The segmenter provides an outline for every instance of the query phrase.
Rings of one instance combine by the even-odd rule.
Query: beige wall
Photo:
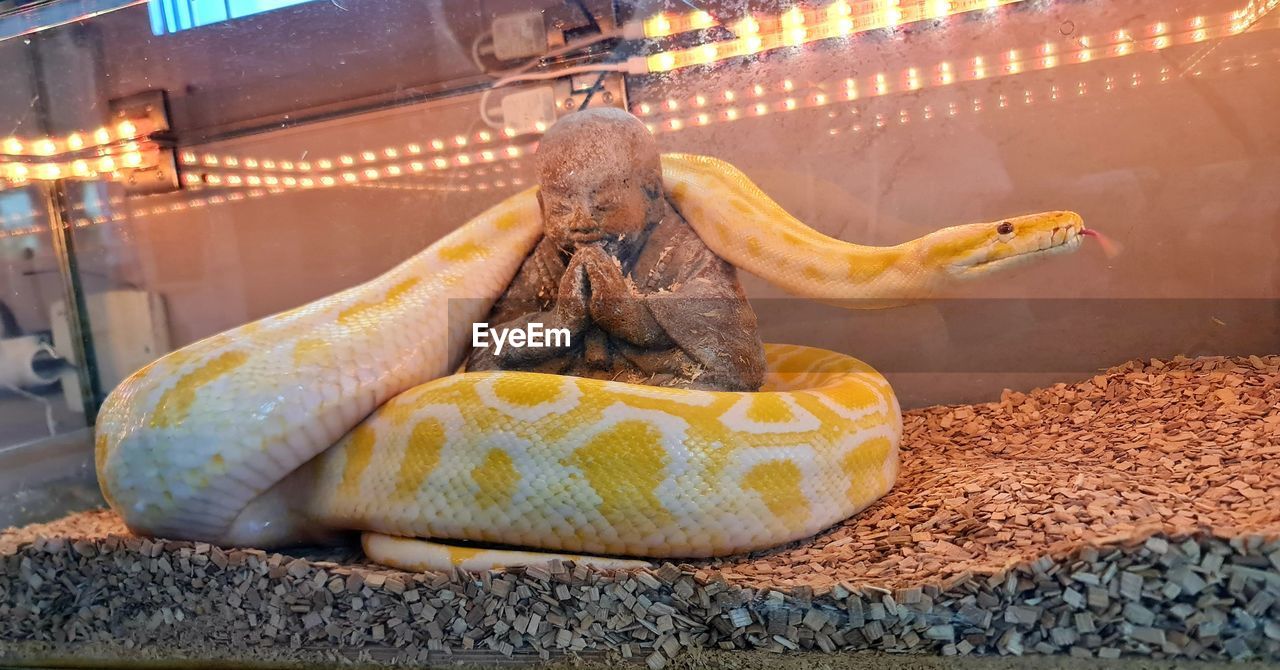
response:
[[[1218,353],[1275,353],[1280,337],[1280,129],[1275,120],[1280,104],[1280,30],[1265,30],[1220,40],[1033,72],[671,131],[662,115],[651,116],[664,149],[717,155],[738,165],[791,212],[828,235],[871,244],[895,244],[940,227],[1046,209],[1073,209],[1124,246],[1123,254],[1108,259],[1096,245],[964,287],[951,300],[890,311],[852,313],[790,300],[755,278],[744,278],[768,340],[812,344],[852,353],[889,372],[906,406],[995,398],[1001,389],[1076,379],[1129,358]],[[373,277],[515,189],[480,191],[338,188],[291,192],[156,214],[150,211],[210,196],[209,191],[132,199],[115,209],[123,219],[77,231],[86,265],[103,267],[166,296],[176,345],[299,304]],[[790,79],[800,100],[818,91],[838,98],[844,79],[950,62],[1125,30],[1138,36],[1166,17],[1182,28],[1195,15],[1217,16],[1238,8],[1244,1],[1033,3],[986,18],[953,19],[946,25],[777,54],[750,68],[733,65],[666,78],[634,79],[630,90],[632,108],[734,90],[742,95],[759,82],[780,102],[782,81]],[[472,95],[188,148],[225,154],[299,160],[471,134],[482,128]],[[529,172],[524,161],[501,174],[390,179],[379,184],[444,190]],[[327,87],[334,73],[298,72],[279,97],[244,102],[255,113],[289,105],[290,96]],[[129,73],[135,83],[153,66],[175,85],[190,73],[225,81],[233,72],[143,65]],[[183,102],[193,120],[209,98]],[[404,67],[408,58],[383,53],[391,67]],[[241,59],[240,66],[251,74],[256,62]]]

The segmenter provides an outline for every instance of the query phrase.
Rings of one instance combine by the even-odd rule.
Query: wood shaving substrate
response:
[[[610,574],[562,563],[498,573],[409,574],[330,556],[269,553],[129,537],[114,515],[103,510],[0,534],[0,663],[21,647],[100,655],[130,650],[163,656],[297,659],[304,652],[386,661],[560,653],[611,653],[662,668],[691,648],[790,650],[878,649],[951,655],[1044,653],[1110,659],[1120,656],[1280,660],[1280,356],[1132,362],[1076,384],[1003,395],[998,403],[917,410],[906,414],[901,477],[892,493],[864,513],[814,538],[759,555]]]

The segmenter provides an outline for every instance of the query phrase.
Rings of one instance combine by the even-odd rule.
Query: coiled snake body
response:
[[[507,565],[545,558],[545,554],[441,545],[424,538],[467,540],[561,552],[642,557],[701,557],[764,548],[807,536],[858,512],[888,491],[897,475],[901,417],[891,386],[870,367],[844,355],[805,347],[768,345],[766,387],[759,393],[725,393],[640,386],[590,379],[516,372],[455,373],[467,349],[471,323],[483,320],[541,234],[538,202],[532,188],[504,201],[385,274],[354,288],[191,344],[142,368],[109,394],[96,425],[96,465],[103,494],[134,532],[260,548],[316,540],[338,531],[361,530],[371,559],[410,569]],[[1030,257],[1077,248],[1085,231],[1074,213],[1055,212],[949,228],[895,247],[863,247],[825,237],[792,218],[735,168],[714,158],[672,154],[663,156],[664,179],[672,202],[712,250],[732,263],[801,296],[859,306],[925,297],[952,280],[978,275]],[[629,565],[626,560],[591,559],[603,565]]]

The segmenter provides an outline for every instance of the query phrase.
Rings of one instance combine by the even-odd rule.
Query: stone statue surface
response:
[[[593,109],[571,114],[554,125],[543,138],[535,156],[544,234],[488,317],[490,329],[526,328],[532,322],[570,332],[568,346],[473,348],[467,370],[519,370],[589,377],[661,386],[732,391],[758,391],[764,375],[764,355],[754,313],[738,281],[735,268],[709,249],[664,195],[659,152],[651,135],[638,119],[619,109]]]

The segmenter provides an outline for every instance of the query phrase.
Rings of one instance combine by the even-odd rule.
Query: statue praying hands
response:
[[[764,356],[755,316],[739,284],[734,267],[712,253],[664,196],[659,153],[652,137],[639,120],[619,109],[594,109],[571,114],[552,127],[542,139],[536,157],[544,234],[490,314],[490,329],[526,328],[531,322],[569,331],[568,345],[518,348],[475,348],[469,358],[467,370],[519,370],[571,375],[661,386],[729,391],[757,391],[763,381]]]

